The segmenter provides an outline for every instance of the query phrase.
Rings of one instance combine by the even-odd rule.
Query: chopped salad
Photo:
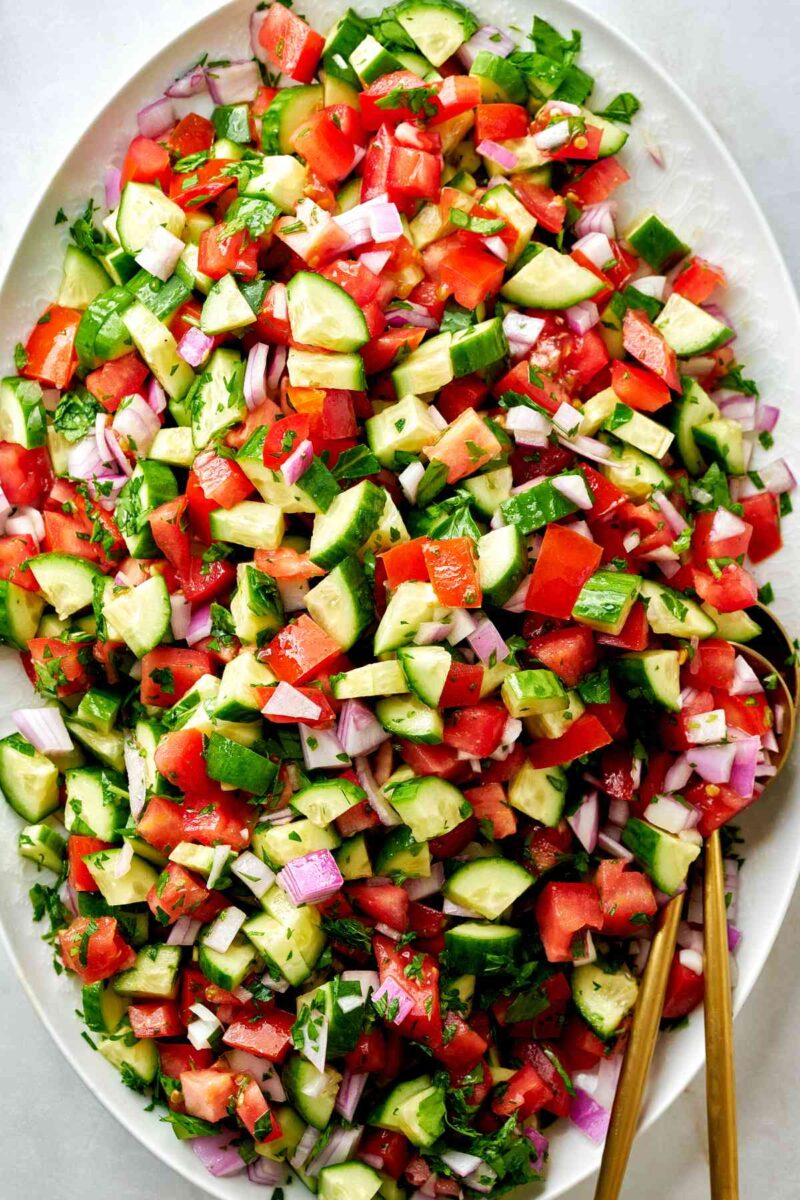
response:
[[[536,17],[530,35],[509,36],[451,0],[405,0],[372,19],[348,10],[324,36],[286,5],[260,5],[251,18],[252,57],[231,63],[206,56],[137,114],[138,132],[105,180],[105,206],[55,218],[70,228],[60,289],[15,353],[16,373],[0,381],[0,637],[17,650],[44,707],[20,708],[0,748],[0,786],[22,821],[18,851],[42,871],[31,891],[36,919],[48,918],[55,966],[80,984],[84,1036],[219,1177],[238,1174],[276,1190],[295,1175],[325,1200],[490,1197],[545,1176],[549,1127],[560,1117],[602,1142],[641,975],[661,907],[677,892],[687,897],[663,1018],[682,1020],[703,998],[703,919],[696,865],[704,837],[725,826],[731,947],[735,948],[738,856],[728,822],[759,795],[772,774],[787,707],[739,649],[760,634],[752,567],[778,550],[794,478],[782,458],[754,470],[754,447],[770,448],[777,414],[737,362],[735,330],[724,311],[726,276],[656,214],[625,211],[625,143],[640,100],[625,92],[601,106],[579,61],[581,39]]]

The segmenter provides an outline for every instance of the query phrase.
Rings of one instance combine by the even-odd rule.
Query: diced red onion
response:
[[[161,225],[154,227],[144,246],[135,256],[135,260],[141,268],[163,281],[167,281],[172,275],[184,249],[184,242]]]
[[[244,383],[244,392],[247,408],[251,411],[268,399],[266,379],[269,346],[265,343],[256,343],[251,348],[248,354]]]
[[[269,366],[267,373],[267,387],[273,393],[277,391],[286,365],[287,357],[287,347],[282,345],[275,345],[272,349]]]
[[[449,899],[445,898],[443,902],[442,911],[447,915],[471,918],[476,917],[476,912]]]
[[[728,949],[731,954],[735,953],[741,941],[742,935],[741,931],[732,925],[728,925]]]
[[[540,336],[544,327],[544,319],[513,311],[508,311],[504,316],[502,324],[503,330],[508,340],[519,344],[529,349],[533,347]],[[513,409],[509,411],[509,416],[517,410]]]
[[[378,989],[372,996],[372,1005],[385,998],[387,1009],[386,1019],[399,1027],[414,1008],[414,1000],[393,978],[387,977]],[[396,1011],[392,1017],[388,1016],[389,1006],[395,1008],[393,1001],[397,1002]]]
[[[268,15],[268,8],[261,9],[257,8],[251,14],[249,26],[250,42],[253,55],[258,61],[264,64],[268,64],[270,60],[266,49],[260,40],[259,34],[262,26]]]
[[[474,632],[478,624],[478,620],[465,608],[452,609],[450,616],[450,631],[446,641],[455,646]]]
[[[439,328],[439,323],[424,306],[404,301],[401,306],[388,309],[386,313],[387,326],[395,327],[409,325],[414,327],[434,330]]]
[[[383,922],[378,922],[375,926],[375,931],[396,941],[400,939],[402,935],[401,931],[394,928]]]
[[[735,750],[734,760],[729,779],[731,789],[744,799],[748,799],[753,796],[756,777],[758,756],[760,747],[760,740],[756,735],[738,740],[733,743]]]
[[[110,210],[115,209],[119,203],[121,195],[121,168],[109,167],[105,171],[104,184],[105,199],[106,207]]]
[[[604,232],[595,231],[586,234],[573,244],[573,249],[579,252],[601,270],[616,258],[608,236]]]
[[[704,936],[702,930],[695,928],[686,921],[682,921],[679,926],[677,938],[677,945],[682,948],[689,949],[695,949],[702,953],[704,946]]]
[[[171,617],[171,626],[173,638],[178,641],[185,639],[188,631],[191,618],[191,606],[182,593],[175,593],[170,595]]]
[[[172,99],[166,94],[144,107],[137,112],[137,124],[141,136],[150,139],[156,139],[169,129],[174,123],[175,117]]]
[[[503,262],[508,262],[509,252],[507,244],[497,235],[483,237],[483,246],[492,254]]]
[[[793,490],[796,486],[796,480],[794,475],[785,460],[781,458],[763,467],[758,467],[758,474],[763,482],[765,489],[771,493],[780,495]]]
[[[336,734],[332,729],[318,729],[300,722],[299,727],[305,766],[308,770],[331,769],[345,769],[349,764],[349,759]]]
[[[715,397],[723,417],[737,421],[745,431],[755,431],[755,424],[757,403],[755,397],[733,394],[722,398],[716,393]]]
[[[652,498],[654,502],[659,508],[666,521],[671,533],[677,538],[689,527],[688,523],[662,490],[658,489],[653,493]]]
[[[298,579],[276,580],[285,613],[292,613],[302,611],[307,608],[306,598],[310,589],[309,580],[297,578]]]
[[[612,457],[612,449],[597,439],[582,435],[569,439],[559,435],[558,439],[560,444],[591,461],[595,461],[604,464]]]
[[[133,860],[133,846],[131,842],[123,840],[123,844],[118,853],[113,873],[115,878],[124,878],[129,872],[131,868]]]
[[[717,745],[697,746],[686,752],[686,758],[688,762],[704,781],[716,784],[729,782],[738,743],[729,742]]]
[[[576,1127],[596,1145],[602,1144],[607,1134],[611,1115],[609,1111],[598,1104],[596,1100],[581,1088],[577,1088],[570,1104],[569,1119]]]
[[[695,714],[686,719],[686,739],[692,745],[710,744],[724,740],[726,733],[726,719],[724,709],[716,709],[709,712]]]
[[[471,1174],[483,1165],[483,1160],[478,1156],[454,1150],[447,1150],[440,1155],[442,1161],[446,1163],[456,1175],[462,1178]]]
[[[291,1166],[298,1170],[303,1168],[308,1159],[310,1154],[320,1135],[318,1130],[310,1124],[306,1129],[289,1160]]]
[[[385,798],[375,779],[366,757],[357,757],[354,761],[355,771],[361,786],[365,792],[370,805],[377,814],[382,824],[387,827],[393,827],[402,824],[401,819]]]
[[[763,692],[764,688],[758,676],[745,658],[737,653],[734,660],[734,680],[729,690],[731,695],[755,695]]]
[[[92,435],[82,439],[70,447],[67,456],[67,466],[68,474],[73,478],[87,480],[101,473],[104,465],[97,449],[96,438]]]
[[[129,447],[137,457],[144,457],[148,454],[156,434],[161,427],[158,418],[145,400],[138,393],[125,398],[115,414],[112,423],[112,431],[128,442]]]
[[[484,139],[476,148],[476,153],[495,162],[505,169],[510,171],[515,168],[518,162],[518,155],[494,140]]]
[[[328,849],[310,852],[293,860],[276,875],[277,882],[297,905],[317,903],[336,893],[343,886],[343,879],[335,860]]]
[[[431,865],[431,874],[426,878],[415,878],[404,881],[403,886],[410,899],[415,901],[439,893],[444,883],[444,869],[441,861]]]
[[[146,778],[145,761],[138,746],[130,739],[126,738],[123,750],[125,766],[128,779],[129,800],[131,812],[136,821],[141,814],[146,800]]]
[[[667,281],[666,276],[656,275],[647,275],[634,280],[632,286],[638,291],[659,301],[663,300]]]
[[[68,753],[73,749],[73,744],[59,709],[52,705],[40,708],[17,709],[12,714],[12,719],[18,730],[39,752],[45,755]]]
[[[192,946],[196,941],[202,927],[202,923],[187,916],[182,916],[177,919],[173,925],[166,940],[167,945]]]
[[[633,857],[632,853],[620,842],[608,832],[604,830],[599,833],[598,838],[598,846],[605,850],[611,857],[626,861],[632,861]]]
[[[133,468],[120,444],[118,435],[113,428],[106,427],[105,434],[106,442],[112,453],[116,462],[117,467],[121,473],[128,479],[133,473]]]
[[[615,219],[618,207],[614,201],[605,200],[584,208],[574,227],[575,234],[580,238],[592,233],[603,233],[608,239],[616,237]],[[611,258],[615,257],[612,250]]]
[[[567,308],[564,314],[567,324],[571,331],[579,335],[584,335],[599,323],[599,312],[596,304],[590,300],[586,300]]]
[[[570,141],[571,135],[570,122],[566,119],[553,122],[534,134],[534,142],[540,150],[548,151],[558,149]]]
[[[337,735],[346,753],[354,758],[371,754],[391,736],[380,724],[370,709],[358,699],[349,699],[342,705],[337,728]]]
[[[482,663],[486,664],[492,661],[501,662],[508,657],[509,649],[493,622],[484,616],[467,637],[468,642]]]
[[[611,823],[621,828],[625,825],[628,819],[630,811],[630,805],[624,800],[611,798],[609,802],[608,816]]]
[[[261,86],[261,73],[256,63],[252,59],[233,61],[227,66],[215,66],[205,70],[208,91],[216,105],[227,105],[252,102]]]
[[[531,1143],[536,1153],[536,1157],[531,1162],[533,1169],[540,1173],[543,1171],[545,1160],[548,1152],[549,1142],[547,1138],[537,1129],[532,1125],[525,1125],[523,1128],[523,1133]]]
[[[250,851],[245,851],[237,857],[231,866],[231,872],[245,884],[259,900],[275,882],[275,874],[263,861]]]
[[[515,441],[519,444],[529,444],[545,445],[552,429],[552,422],[542,413],[524,406],[518,406],[509,410],[506,421],[506,428],[513,434]]]
[[[312,442],[308,439],[304,439],[295,447],[287,458],[281,465],[280,470],[287,484],[293,485],[302,477],[311,465],[314,455]]]
[[[703,972],[703,955],[695,949],[680,949],[678,956],[679,962],[687,969],[691,971],[698,976],[702,976]]]
[[[241,909],[231,904],[219,913],[204,936],[204,944],[214,951],[225,954],[247,918],[247,914]]]
[[[664,790],[668,793],[680,791],[687,785],[692,773],[692,769],[685,754],[682,754],[672,763],[667,772],[664,779]]]
[[[191,1142],[191,1148],[212,1176],[222,1178],[229,1177],[244,1172],[245,1164],[238,1150],[239,1135],[234,1131],[227,1131],[216,1135],[194,1138]]]
[[[780,414],[780,410],[775,406],[763,403],[759,403],[756,410],[755,419],[755,430],[758,432],[772,432],[777,424]]]
[[[464,1185],[473,1190],[482,1193],[490,1193],[497,1180],[497,1175],[493,1168],[483,1161],[480,1167],[474,1172],[463,1179]],[[435,1181],[434,1183],[434,1196],[436,1193]]]
[[[367,1072],[355,1073],[346,1068],[341,1082],[335,1105],[335,1109],[348,1121],[352,1122],[358,1105],[369,1077]]]
[[[211,634],[212,622],[210,604],[205,604],[194,610],[190,619],[186,635],[187,644],[191,647]]]
[[[153,375],[147,384],[146,399],[149,406],[156,415],[160,415],[167,407],[167,398],[163,387]]]
[[[322,710],[320,706],[293,686],[284,681],[280,681],[271,693],[267,702],[261,710],[262,714],[267,717],[280,717],[303,722],[314,721],[320,717]]]
[[[739,536],[747,532],[747,526],[737,515],[720,506],[714,513],[709,534],[709,540],[715,542]]]
[[[552,423],[559,432],[568,437],[573,436],[579,428],[582,421],[582,415],[579,411],[566,401],[562,401],[552,418]]]
[[[174,81],[165,91],[168,97],[185,99],[207,91],[205,72],[202,66],[198,64]]]
[[[204,333],[197,327],[190,327],[182,336],[177,347],[177,351],[181,358],[191,366],[196,369],[204,365],[214,348],[215,342],[214,338]]]
[[[211,867],[206,882],[208,889],[214,888],[222,876],[232,854],[232,852],[227,845],[221,844],[214,847]]]
[[[451,627],[448,623],[440,622],[423,622],[414,637],[414,644],[419,645],[427,645],[436,644],[446,640],[451,631]]]
[[[576,475],[557,476],[552,479],[552,487],[561,494],[578,508],[585,511],[591,510],[594,502],[592,495],[582,476]]]
[[[656,795],[643,813],[645,820],[661,829],[673,834],[677,834],[689,827],[692,813],[692,809],[687,805],[669,795]]]
[[[516,46],[513,39],[503,30],[491,25],[482,27],[456,51],[456,56],[469,71],[480,51],[486,51],[498,57],[504,58],[508,56]]]
[[[623,540],[623,546],[627,553],[631,553],[641,542],[641,534],[636,530],[632,530],[624,535]]]
[[[783,733],[785,720],[786,710],[784,705],[776,702],[773,706],[774,730],[776,735],[779,736]]]
[[[305,1169],[305,1173],[312,1178],[316,1177],[323,1168],[344,1162],[353,1155],[363,1132],[363,1126],[358,1126],[350,1129],[336,1128],[331,1135],[329,1140],[322,1150],[310,1161]]]
[[[506,611],[519,614],[525,610],[525,603],[530,586],[532,576],[529,574],[521,583],[514,593],[502,607]]]
[[[417,492],[422,479],[425,473],[425,468],[421,461],[417,461],[408,464],[398,476],[398,481],[405,497],[412,506],[415,503]]]
[[[252,1183],[273,1188],[283,1187],[288,1181],[288,1165],[284,1162],[270,1159],[258,1154],[255,1159],[248,1164],[247,1169],[248,1180]],[[253,16],[265,16],[266,12],[261,13],[255,12]]]
[[[599,801],[597,792],[593,791],[587,794],[579,807],[567,820],[575,835],[585,850],[590,854],[594,852],[597,842],[599,831]]]

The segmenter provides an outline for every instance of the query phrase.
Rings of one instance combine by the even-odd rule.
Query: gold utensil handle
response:
[[[660,926],[654,938],[638,996],[621,1074],[615,1097],[594,1200],[617,1200],[636,1132],[644,1090],[658,1033],[670,967],[673,959],[684,896],[678,895],[671,900],[663,912]]]
[[[711,1200],[738,1200],[738,1162],[732,1016],[728,940],[723,861],[719,831],[714,831],[706,842],[704,890],[705,967],[705,1027],[707,1111]]]

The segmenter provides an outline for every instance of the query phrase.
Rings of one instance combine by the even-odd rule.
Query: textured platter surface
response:
[[[568,0],[538,0],[534,9],[561,29],[580,28],[585,36],[582,63],[598,80],[595,96],[601,104],[623,89],[635,92],[644,103],[623,158],[633,177],[620,195],[623,220],[654,207],[699,253],[725,265],[732,283],[726,306],[738,333],[738,353],[760,385],[765,401],[783,407],[777,446],[790,452],[800,441],[800,423],[795,398],[800,392],[800,364],[785,351],[800,341],[800,309],[780,253],[751,193],[714,131],[655,65],[622,36]],[[247,27],[254,0],[236,0],[192,27],[158,53],[107,105],[64,161],[35,210],[0,290],[0,357],[7,368],[14,344],[57,290],[64,234],[52,221],[59,206],[69,213],[81,207],[109,163],[118,163],[135,124],[135,112],[208,49],[214,57],[249,55]],[[36,876],[33,867],[16,856],[17,817],[4,805],[0,806],[0,927],[26,991],[57,1044],[90,1088],[137,1138],[193,1183],[222,1200],[236,1200],[256,1194],[245,1178],[218,1181],[209,1176],[188,1147],[144,1108],[143,1099],[121,1086],[115,1072],[82,1040],[74,1011],[78,997],[74,982],[52,972],[50,950],[31,923],[27,890]],[[800,870],[800,805],[794,801],[795,769],[790,765],[762,805],[756,805],[741,821],[747,844],[738,921],[744,936],[737,956],[739,975],[734,1004],[740,1007],[753,987],[780,926]],[[644,1119],[649,1124],[681,1093],[704,1060],[702,1018],[696,1013],[687,1028],[662,1040],[657,1052]],[[531,1194],[553,1200],[596,1169],[601,1155],[576,1130],[563,1126],[552,1137],[549,1179]],[[793,632],[791,589],[800,585],[800,545],[790,526],[785,550],[768,570],[777,595],[776,610]],[[0,734],[10,731],[9,711],[28,700],[31,690],[15,654],[0,650]],[[470,5],[485,21],[529,29],[533,8],[517,0],[481,0]],[[317,29],[326,30],[343,6],[330,0],[310,0],[304,10]],[[306,1189],[295,1183],[289,1200],[305,1200]],[[666,166],[658,167],[647,147],[659,149]],[[373,1],[357,5],[365,12],[383,7]]]

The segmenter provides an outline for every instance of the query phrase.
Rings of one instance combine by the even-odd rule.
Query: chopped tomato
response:
[[[623,319],[623,343],[625,348],[642,366],[647,368],[663,381],[671,390],[680,391],[680,384],[675,353],[667,343],[659,330],[654,327],[648,318],[641,310],[628,308]]]
[[[499,747],[508,714],[505,706],[495,701],[484,701],[448,714],[445,721],[444,736],[444,744],[478,759],[488,757]]]
[[[485,140],[500,142],[512,139],[521,138],[527,135],[530,118],[526,108],[520,105],[509,103],[482,103],[477,105],[475,112],[474,136],[476,145]]]
[[[546,529],[525,601],[526,609],[559,618],[569,618],[582,587],[600,565],[602,550],[593,542],[564,526],[549,524]]]
[[[536,918],[548,962],[567,962],[583,956],[582,944],[576,950],[576,935],[588,930],[602,930],[604,921],[599,892],[593,884],[579,883],[550,882],[545,885],[537,899],[535,908]]]
[[[90,984],[109,978],[132,965],[136,957],[135,951],[129,947],[119,932],[116,919],[108,916],[75,918],[67,928],[59,931],[58,936],[61,959],[65,967],[76,974],[83,984]]]
[[[408,928],[408,911],[409,897],[402,887],[392,883],[372,884],[355,883],[348,886],[348,895],[355,905],[369,917],[402,933]]]
[[[225,174],[225,170],[233,160],[229,159],[209,159],[190,173],[173,175],[169,190],[170,199],[183,208],[191,212],[198,211],[221,197],[226,190],[235,185],[235,177],[230,174]]]
[[[757,585],[748,571],[735,562],[727,563],[716,575],[696,568],[692,572],[694,587],[701,599],[710,604],[721,613],[727,613],[750,607],[757,602]]]
[[[665,382],[652,372],[628,362],[615,361],[612,365],[612,388],[621,401],[637,411],[648,413],[655,412],[671,401],[669,388]]]
[[[710,297],[717,287],[726,286],[727,282],[724,270],[698,256],[693,256],[674,280],[672,290],[696,305],[700,305]]]
[[[291,1029],[295,1019],[292,1015],[272,1006],[266,1014],[231,1023],[222,1038],[226,1045],[251,1053],[275,1063],[283,1062],[291,1047]]]
[[[129,145],[121,170],[121,187],[132,181],[148,184],[156,184],[164,192],[168,191],[172,174],[169,151],[157,141],[143,136],[135,136]]]
[[[442,282],[451,287],[457,303],[470,310],[474,309],[480,304],[497,293],[502,285],[505,268],[505,264],[490,252],[475,248],[458,246],[448,252],[439,264],[438,272]]]
[[[507,1117],[515,1114],[522,1118],[530,1116],[541,1109],[552,1096],[550,1089],[532,1065],[525,1064],[508,1079],[504,1092],[492,1100],[492,1110],[500,1116]]]
[[[742,518],[753,529],[748,549],[750,561],[755,564],[760,563],[783,547],[780,520],[780,505],[777,497],[771,493],[765,492],[758,495],[746,498],[742,501],[743,509]]]
[[[429,578],[438,599],[443,606],[454,608],[479,608],[482,602],[482,592],[478,576],[474,541],[467,537],[457,537],[439,540],[426,540],[422,548],[422,553]]]
[[[128,1007],[128,1015],[133,1033],[138,1038],[170,1038],[184,1035],[185,1027],[180,1017],[178,1005],[172,1000],[147,1002],[138,1001]]]
[[[381,1129],[368,1125],[365,1129],[360,1141],[357,1156],[371,1164],[373,1159],[381,1161],[380,1171],[396,1181],[404,1172],[411,1156],[410,1146],[407,1138],[401,1133],[394,1131]]]
[[[662,1014],[664,1019],[679,1019],[685,1017],[702,1002],[704,994],[704,976],[696,973],[682,964],[676,952],[670,969]]]
[[[166,647],[159,647],[143,656],[142,663],[141,698],[142,704],[168,708],[178,702],[203,675],[214,675],[214,669],[210,654],[201,650]]]
[[[735,817],[752,802],[752,797],[746,798],[740,797],[728,784],[712,784],[699,782],[686,789],[685,796],[687,802],[700,811],[701,816],[696,829],[706,839],[711,833]]]
[[[594,163],[576,180],[570,182],[565,189],[566,193],[580,204],[586,206],[602,202],[608,198],[620,185],[629,180],[630,176],[618,159],[612,156]]]
[[[19,372],[23,376],[37,380],[45,386],[64,389],[70,381],[77,365],[77,358],[74,347],[77,330],[82,315],[80,311],[55,304],[47,307],[36,323],[25,345],[25,362]]]
[[[440,1009],[439,986],[439,970],[434,960],[427,954],[423,954],[421,962],[415,963],[415,970],[409,974],[406,970],[417,957],[413,947],[397,948],[392,940],[382,935],[376,935],[373,939],[373,949],[377,962],[381,983],[390,978],[400,986],[413,1001],[412,1009],[399,1026],[400,1032],[405,1036],[434,1047],[440,1044],[442,1027]]]
[[[36,592],[40,589],[35,577],[28,566],[28,560],[37,555],[37,545],[29,534],[0,537],[0,580],[8,580],[24,590]]]
[[[304,20],[279,3],[273,3],[259,32],[259,41],[273,67],[300,83],[308,84],[312,81],[324,46],[324,39]]]
[[[206,497],[217,505],[229,509],[251,496],[256,488],[235,461],[217,454],[213,451],[206,451],[197,457],[193,465],[193,470]]]
[[[463,780],[468,774],[467,764],[460,759],[456,749],[446,745],[427,745],[410,742],[400,739],[399,744],[401,756],[417,775],[434,775],[453,781]]]
[[[254,559],[256,568],[279,580],[316,578],[325,575],[324,569],[311,562],[307,552],[300,552],[288,546],[282,546],[274,550],[256,549]]]
[[[598,642],[603,645],[633,651],[641,651],[647,648],[649,640],[649,627],[645,606],[638,600],[633,606],[620,633],[615,635],[600,632],[597,636]]]
[[[568,687],[575,687],[582,677],[597,665],[598,658],[593,631],[585,626],[568,626],[567,628],[554,630],[540,634],[532,638],[529,643],[530,653],[561,678]]]
[[[261,652],[260,656],[278,678],[292,684],[300,684],[314,677],[340,656],[341,650],[338,644],[307,615],[303,614],[296,620],[284,627]]]
[[[472,806],[473,814],[479,822],[487,822],[490,829],[490,837],[497,839],[509,836],[515,833],[517,828],[517,818],[514,810],[509,806],[504,789],[500,783],[488,783],[465,791],[465,796]]]
[[[463,663],[453,659],[450,665],[444,687],[438,701],[439,708],[458,707],[466,706],[479,699],[484,673],[483,665],[477,664]]]
[[[565,764],[603,747],[611,742],[612,738],[595,715],[587,711],[571,724],[563,735],[554,739],[542,739],[532,744],[529,753],[530,760],[535,767],[547,767]]]
[[[157,546],[181,578],[189,573],[191,562],[191,544],[186,526],[187,496],[180,496],[161,505],[151,511],[148,518],[153,538]]]
[[[343,131],[341,120],[335,112],[324,109],[311,114],[293,133],[290,140],[292,148],[325,183],[332,184],[344,179],[352,170],[356,157],[356,147],[353,140]]]
[[[389,590],[394,591],[401,583],[409,581],[428,581],[427,561],[424,552],[428,541],[427,537],[418,537],[405,542],[400,542],[382,553],[380,559],[384,566],[386,574],[386,582]]]
[[[517,197],[530,213],[544,229],[557,234],[562,231],[567,211],[566,201],[546,185],[536,183],[522,175],[511,176],[511,186]]]
[[[247,230],[240,230],[229,235],[224,224],[217,224],[202,231],[199,244],[198,263],[198,270],[215,281],[230,273],[235,273],[245,279],[253,279],[257,272],[258,243],[251,238]]]
[[[212,1069],[194,1070],[183,1071],[180,1076],[180,1083],[187,1113],[202,1120],[215,1123],[228,1117],[228,1105],[237,1092],[237,1086],[233,1072]]]
[[[636,937],[644,933],[649,921],[657,912],[657,905],[652,884],[644,874],[635,870],[627,870],[625,861],[605,860],[599,864],[595,877],[595,883],[599,893],[603,917],[602,933],[610,937]]]
[[[91,643],[62,641],[58,639],[37,637],[30,640],[28,646],[35,672],[37,686],[46,693],[54,693],[60,698],[86,691],[89,687],[92,671]]]
[[[215,139],[214,123],[197,113],[187,113],[174,127],[170,132],[167,139],[167,143],[172,153],[179,159],[210,150]]]
[[[168,862],[157,882],[150,890],[147,897],[148,906],[158,921],[164,924],[172,924],[181,917],[192,915],[208,901],[210,893],[200,878],[177,863]]]
[[[416,349],[422,341],[427,331],[423,328],[408,325],[387,329],[377,336],[372,338],[361,350],[361,354],[367,374],[373,375],[385,370],[392,366],[399,354],[407,355]]]
[[[94,878],[83,860],[85,856],[110,848],[110,844],[98,838],[72,833],[67,842],[68,880],[70,887],[77,892],[98,892],[99,888]]]
[[[88,374],[85,381],[87,389],[108,413],[115,413],[123,398],[132,394],[142,394],[143,385],[149,373],[149,369],[134,351],[117,359],[105,363],[100,367]]]
[[[225,844],[242,851],[249,843],[251,829],[255,821],[255,810],[231,792],[210,791],[206,799],[199,797],[180,805],[160,796],[152,796],[137,824],[137,833],[158,850],[169,852],[181,841],[193,841],[203,845]]]

